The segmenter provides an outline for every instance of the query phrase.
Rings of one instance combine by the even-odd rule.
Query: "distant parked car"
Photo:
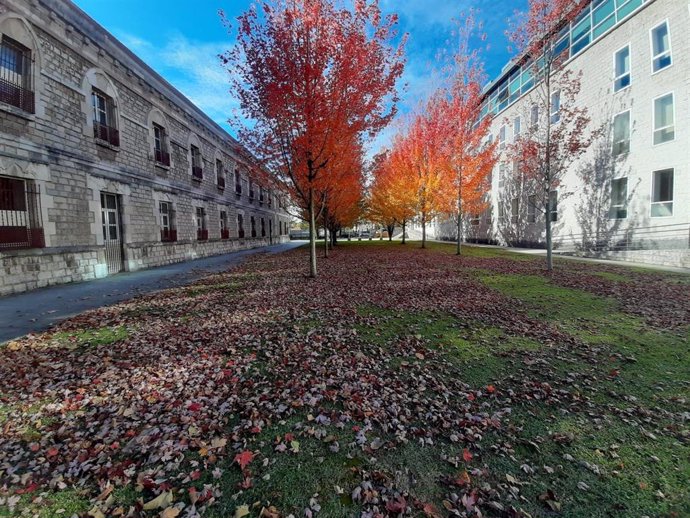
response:
[[[305,230],[292,230],[290,233],[290,239],[293,240],[305,240],[309,239],[309,231]]]

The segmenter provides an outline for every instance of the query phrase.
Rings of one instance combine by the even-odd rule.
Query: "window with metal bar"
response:
[[[227,214],[227,211],[221,210],[219,214],[219,218],[220,234],[221,239],[227,239],[230,237],[229,234]]]
[[[201,207],[196,207],[196,218],[197,236],[197,240],[208,240],[208,232],[206,224],[206,213],[205,208]]]
[[[3,34],[0,44],[0,101],[9,104],[29,113],[35,113],[34,93],[32,83],[32,61],[31,50]]]
[[[221,190],[225,190],[225,177],[224,168],[223,164],[221,160],[216,160],[216,167],[217,187]]]
[[[161,242],[173,242],[177,241],[177,232],[175,228],[173,205],[169,202],[161,201],[159,204],[159,209],[161,232]]]
[[[244,239],[245,235],[244,224],[244,219],[243,214],[238,214],[237,216],[238,232],[238,236],[240,239]]]
[[[39,186],[32,181],[15,178],[0,176],[0,249],[40,248],[45,247],[44,232],[42,226],[42,217],[40,203],[40,193]]]
[[[242,191],[241,175],[239,169],[235,169],[235,190],[236,194],[241,195]]]
[[[190,149],[192,165],[192,176],[194,180],[201,181],[203,177],[203,170],[201,153],[199,148],[195,145],[191,145]]]
[[[170,165],[170,155],[168,151],[167,141],[165,128],[153,122],[154,138],[154,150],[155,160],[158,164],[169,167]]]
[[[100,90],[93,88],[92,93],[93,124],[94,136],[98,141],[106,142],[112,146],[119,147],[119,133],[116,127],[115,118],[115,109],[113,99]]]
[[[252,238],[256,238],[257,237],[256,226],[256,221],[254,216],[251,216],[250,218],[251,236]]]

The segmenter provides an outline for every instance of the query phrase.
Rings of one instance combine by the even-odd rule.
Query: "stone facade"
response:
[[[118,271],[132,270],[286,241],[289,220],[280,197],[264,189],[249,176],[255,167],[247,153],[231,136],[69,0],[2,0],[0,7],[0,31],[4,55],[11,56],[12,63],[0,69],[0,295],[61,283],[102,277]],[[238,227],[241,216],[244,233]]]

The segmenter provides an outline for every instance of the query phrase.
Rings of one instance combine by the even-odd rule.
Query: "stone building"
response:
[[[54,284],[98,278],[114,274],[288,240],[288,220],[281,197],[259,185],[251,158],[233,138],[152,69],[69,0],[0,0],[0,262],[0,295],[23,291]]]
[[[602,128],[602,135],[591,145],[586,154],[569,168],[558,188],[550,193],[555,250],[662,264],[690,267],[690,92],[690,10],[688,2],[677,0],[592,0],[569,26],[563,28],[556,49],[565,55],[567,68],[581,75],[581,87],[574,104],[588,109],[591,129]],[[532,67],[513,62],[505,66],[500,77],[486,86],[483,116],[492,118],[490,134],[498,142],[500,158],[493,172],[488,211],[470,216],[465,223],[467,240],[521,246],[543,246],[545,238],[545,217],[528,182],[521,182],[520,165],[511,154],[510,146],[532,125],[548,117],[557,125],[560,121],[560,92],[553,92],[550,113],[541,113],[538,87],[531,75]],[[434,230],[439,238],[455,239],[455,226],[441,223]]]

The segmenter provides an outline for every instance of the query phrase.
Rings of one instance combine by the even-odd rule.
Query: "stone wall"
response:
[[[107,276],[107,268],[102,247],[73,247],[63,248],[52,248],[21,250],[0,252],[0,263],[2,267],[0,278],[0,296],[8,295],[59,284],[91,280]],[[154,243],[128,246],[127,255],[128,261],[127,270],[132,271],[239,251],[287,242],[289,237],[275,237],[272,244],[268,238],[213,240],[202,242]]]
[[[6,34],[31,50],[36,113],[29,113],[0,101],[0,176],[23,180],[40,190],[39,204],[46,248],[39,250],[14,250],[0,252],[4,267],[0,272],[0,295],[48,285],[89,279],[104,276],[104,240],[101,222],[101,191],[117,195],[121,206],[121,216],[125,270],[133,270],[283,241],[288,237],[277,235],[281,222],[287,233],[288,216],[274,194],[259,204],[257,183],[255,200],[248,197],[249,178],[255,168],[250,156],[229,134],[95,22],[67,0],[4,0],[0,5],[0,35]],[[111,97],[114,108],[113,122],[119,132],[119,147],[94,138],[91,93],[94,87]],[[161,243],[160,201],[171,202],[175,212],[176,243]],[[156,162],[154,154],[153,121],[165,128],[167,147],[172,159],[169,167]],[[203,174],[201,182],[191,178],[190,147],[192,143],[201,149]],[[196,207],[205,209],[209,241],[197,241]],[[231,240],[220,240],[220,211],[225,211]],[[219,189],[216,172],[216,160],[223,164],[226,186]],[[240,241],[236,215],[243,213],[247,240]],[[270,220],[274,235],[260,239],[260,219],[265,219],[267,232]],[[242,178],[242,195],[235,194],[234,170],[238,170]],[[250,217],[256,217],[258,238],[250,239]]]
[[[0,252],[0,262],[2,266],[2,275],[0,279],[0,296],[17,293],[58,284],[96,279],[107,275],[107,268],[104,268],[104,260],[102,250],[94,248],[83,248],[73,247],[65,249],[58,248],[42,249],[20,250],[8,252]]]

